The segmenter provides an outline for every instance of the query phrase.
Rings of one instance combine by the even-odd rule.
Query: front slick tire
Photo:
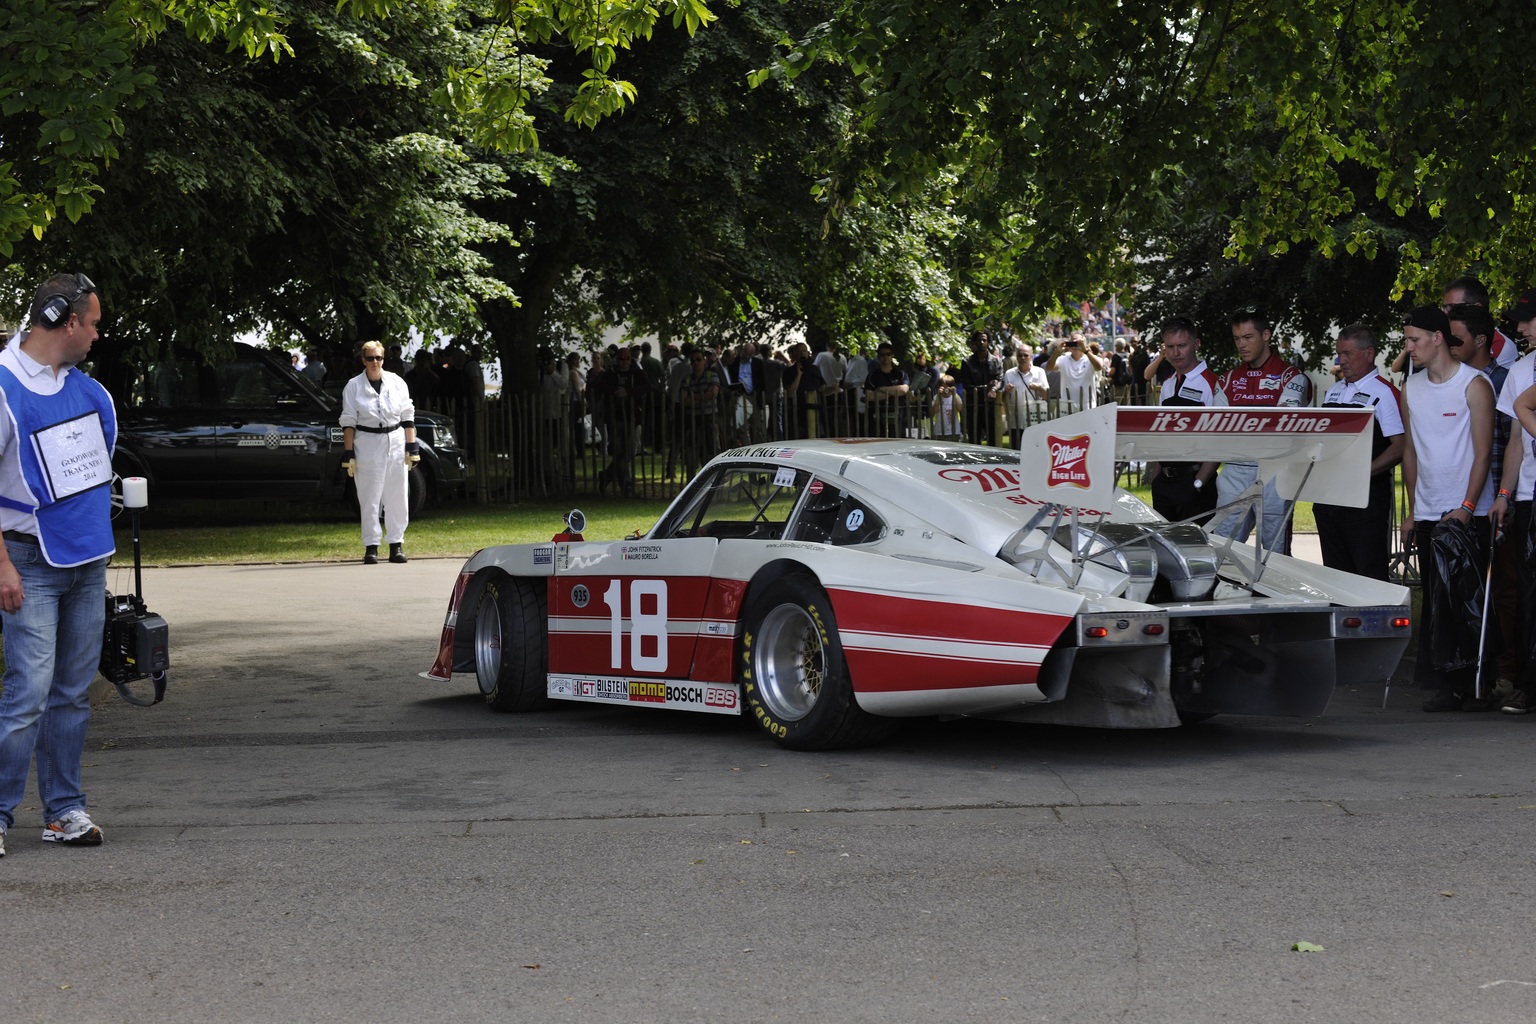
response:
[[[799,750],[823,750],[868,745],[882,741],[894,733],[898,722],[865,713],[856,703],[831,605],[825,592],[810,578],[796,574],[773,582],[756,597],[748,610],[741,649],[741,677],[747,706],[760,728],[782,747]]]
[[[485,583],[475,614],[474,653],[477,682],[487,704],[497,711],[518,712],[534,710],[548,706],[547,687],[548,649],[546,631],[547,592],[543,580],[527,580],[503,576]]]

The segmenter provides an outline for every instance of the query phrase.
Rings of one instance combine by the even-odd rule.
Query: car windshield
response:
[[[308,380],[249,345],[236,344],[233,358],[211,364],[199,354],[183,351],[170,353],[136,366],[124,359],[115,366],[118,375],[110,382],[124,407],[162,410],[236,408],[263,408],[312,402],[329,411],[336,408],[334,401]]]
[[[697,482],[691,494],[679,505],[677,513],[659,526],[653,537],[700,537],[768,539],[780,538],[810,474],[787,467],[763,466],[721,466]]]

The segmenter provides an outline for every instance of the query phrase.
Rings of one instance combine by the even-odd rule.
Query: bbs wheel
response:
[[[502,576],[486,583],[476,609],[474,639],[475,669],[479,688],[487,704],[499,711],[528,711],[547,706],[547,668],[548,662],[546,628],[547,595],[544,580],[528,580]]]
[[[741,675],[747,706],[761,728],[782,746],[792,749],[816,750],[865,745],[883,740],[895,731],[897,722],[865,713],[856,702],[831,608],[825,592],[811,579],[796,574],[773,582],[751,603],[741,649]]]

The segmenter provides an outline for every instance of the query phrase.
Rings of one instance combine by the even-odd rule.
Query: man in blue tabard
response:
[[[29,333],[0,352],[0,594],[6,666],[0,698],[0,857],[35,756],[44,823],[43,841],[71,845],[98,845],[103,835],[87,814],[80,766],[90,714],[88,692],[102,650],[105,610],[105,566],[114,549],[111,527],[111,455],[118,431],[112,401],[104,389],[78,369],[97,337],[102,310],[94,283],[82,274],[62,274],[46,280],[32,301]]]

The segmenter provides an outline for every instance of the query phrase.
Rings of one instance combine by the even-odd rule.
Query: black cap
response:
[[[1510,309],[1504,312],[1504,318],[1518,324],[1536,318],[1536,289],[1531,289],[1524,292]]]
[[[1423,330],[1440,332],[1448,347],[1458,347],[1462,341],[1452,333],[1449,319],[1446,314],[1439,306],[1425,305],[1414,309],[1406,316],[1404,326],[1417,328]]]

